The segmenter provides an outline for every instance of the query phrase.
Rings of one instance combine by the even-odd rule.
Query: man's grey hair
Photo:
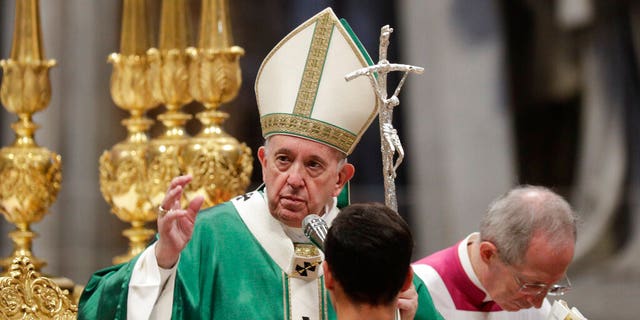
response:
[[[494,201],[490,206],[481,222],[480,231],[481,240],[492,242],[498,249],[499,257],[507,264],[512,265],[522,263],[531,239],[534,234],[542,234],[551,244],[559,246],[566,245],[571,242],[575,243],[577,235],[577,218],[571,206],[559,195],[545,187],[525,185],[514,188]]]

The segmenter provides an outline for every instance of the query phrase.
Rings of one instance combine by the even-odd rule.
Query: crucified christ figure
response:
[[[383,164],[383,173],[385,193],[385,204],[397,212],[397,201],[394,180],[396,176],[396,171],[403,160],[404,156],[404,150],[401,144],[397,131],[392,125],[393,115],[393,108],[399,105],[399,100],[398,95],[409,73],[423,74],[424,69],[420,67],[402,64],[391,64],[387,59],[387,52],[390,34],[394,31],[386,24],[381,30],[379,53],[379,63],[360,69],[346,75],[345,79],[349,81],[363,75],[367,76],[375,90],[376,94],[381,104],[379,111],[379,118],[381,141],[381,148]],[[388,97],[387,88],[387,74],[393,71],[399,71],[404,72],[403,76],[391,97]],[[396,153],[398,155],[396,161],[393,160]]]

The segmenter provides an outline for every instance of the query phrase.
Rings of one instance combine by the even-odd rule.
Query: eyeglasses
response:
[[[515,280],[519,287],[518,291],[524,294],[528,295],[537,296],[546,293],[546,295],[556,296],[560,296],[566,293],[571,290],[572,286],[570,281],[566,273],[561,280],[555,283],[550,285],[542,283],[529,283],[522,281],[518,275],[516,270],[512,265],[508,264],[501,258],[498,259],[505,265],[510,271]]]
[[[529,295],[537,296],[546,292],[547,295],[555,296],[559,296],[563,295],[568,292],[571,288],[571,284],[569,279],[566,273],[563,278],[558,282],[554,284],[550,285],[539,283],[529,283],[522,281],[515,271],[510,268],[513,276],[519,286],[519,292]]]

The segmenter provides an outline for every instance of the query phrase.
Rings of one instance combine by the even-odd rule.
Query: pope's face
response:
[[[340,165],[341,155],[338,151],[326,145],[302,138],[284,135],[275,135],[270,137],[267,144],[258,150],[258,156],[262,167],[263,179],[266,187],[269,209],[272,215],[280,221],[291,227],[301,227],[302,220],[309,214],[323,215],[325,206],[333,201],[332,198],[338,195],[345,183],[353,176],[354,170],[352,165],[347,163]]]

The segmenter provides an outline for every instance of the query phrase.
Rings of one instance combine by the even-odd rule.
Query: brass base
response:
[[[32,255],[31,248],[32,239],[37,237],[36,233],[28,229],[28,226],[23,226],[24,230],[17,229],[13,231],[9,232],[9,236],[13,241],[14,245],[14,249],[11,256],[0,259],[0,265],[3,271],[3,275],[7,274],[15,258],[24,256],[28,257],[30,261],[38,272],[46,265],[46,262]]]
[[[147,245],[149,240],[156,232],[151,229],[144,228],[144,225],[135,225],[131,228],[127,229],[121,233],[130,240],[128,253],[114,257],[112,261],[116,264],[124,263],[130,261],[131,259],[144,251]]]

